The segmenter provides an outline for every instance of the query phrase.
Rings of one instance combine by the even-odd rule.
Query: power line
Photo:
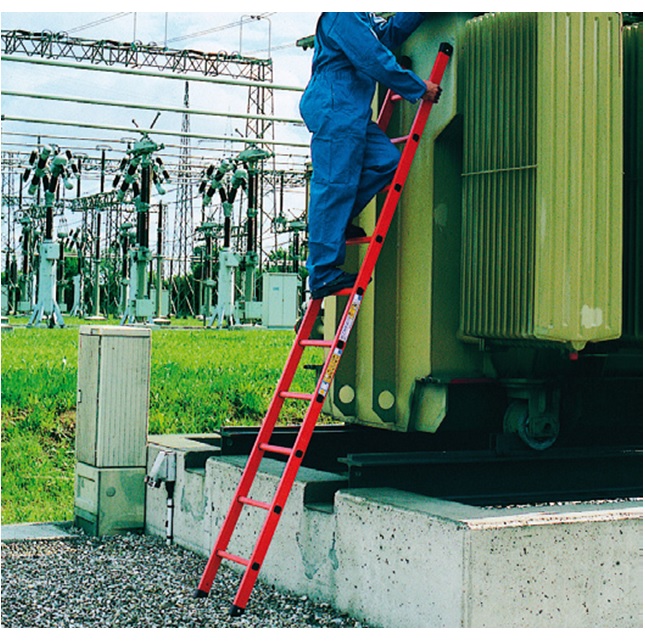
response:
[[[168,43],[195,38],[221,31],[231,28],[240,26],[240,24],[245,24],[256,20],[250,16],[245,19],[244,17],[234,22],[229,23],[197,32],[195,32],[181,36],[174,37],[167,40]],[[258,15],[262,18],[271,16],[277,12],[266,12]]]
[[[99,143],[104,143],[118,145],[123,144],[123,140],[118,138],[109,138],[89,136],[76,136],[64,133],[55,133],[16,131],[7,131],[6,129],[2,131],[2,137],[13,136],[43,139],[44,142],[51,141],[69,140]],[[309,153],[287,152],[275,151],[276,158],[299,159],[297,163],[309,158]],[[230,148],[222,147],[200,146],[195,151],[218,154],[226,154],[231,152]],[[24,151],[25,154],[29,154],[35,143],[19,142],[2,142],[6,146],[14,146],[27,147]],[[166,143],[164,147],[168,153],[171,149],[180,148],[180,145],[173,143]],[[82,147],[75,145],[75,149],[85,149],[93,151],[95,147]],[[196,160],[202,159],[204,155],[193,155],[192,158]],[[118,148],[115,152],[119,152]],[[170,154],[175,156],[178,154]]]
[[[112,14],[104,18],[69,29],[65,32],[68,34],[74,33],[80,31],[96,26],[124,17],[131,14],[133,12],[119,12],[121,13]]]
[[[74,121],[61,121],[49,119],[42,119],[2,114],[2,121],[13,122],[20,122],[36,124],[68,126],[84,128],[97,129],[108,131],[115,131],[130,132],[138,134],[144,132],[151,133],[156,136],[175,136],[179,135],[177,131],[159,130],[153,130],[149,128],[124,126],[92,123],[85,123]],[[309,148],[309,143],[303,143],[292,141],[287,141],[269,140],[261,138],[239,137],[210,134],[196,134],[190,133],[185,135],[192,138],[200,138],[210,140],[219,140],[237,143],[305,148]]]
[[[298,46],[296,42],[291,42],[280,45],[271,47],[272,52],[286,49]],[[252,55],[264,52],[267,49],[258,49],[246,53],[245,55],[249,56]]]
[[[151,110],[178,113],[182,113],[188,115],[204,115],[247,120],[251,119],[248,113],[243,114],[224,112],[215,112],[206,110],[182,108],[169,106],[151,105],[147,105],[130,102],[109,101],[77,96],[52,95],[40,93],[11,91],[6,89],[2,94],[23,98],[49,100],[53,101],[72,102],[76,104],[88,104],[112,107],[122,107],[130,109],[138,109]],[[290,124],[303,125],[302,119],[287,118],[259,113],[253,114],[252,119],[257,120],[264,120]]]

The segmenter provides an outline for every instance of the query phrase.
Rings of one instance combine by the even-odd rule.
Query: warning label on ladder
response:
[[[318,394],[318,399],[324,399],[328,392],[332,381],[335,375],[343,350],[337,347],[334,350],[329,361],[329,363],[319,389]]]
[[[349,309],[339,336],[339,340],[345,343],[350,333],[356,318],[362,300],[362,296],[358,294],[355,294]]]
[[[343,348],[337,346],[333,351],[324,374],[318,393],[317,398],[318,402],[322,402],[326,396],[336,373],[337,368],[343,352]],[[360,294],[355,294],[347,313],[345,320],[338,336],[338,342],[344,344],[347,340],[357,316],[363,298]]]

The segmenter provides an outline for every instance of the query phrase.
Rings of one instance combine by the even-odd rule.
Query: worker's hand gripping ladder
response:
[[[393,142],[405,142],[398,167],[390,185],[373,234],[369,237],[351,241],[369,244],[354,285],[351,289],[339,290],[333,296],[348,296],[348,301],[333,340],[316,340],[310,338],[323,299],[310,300],[276,389],[217,539],[194,596],[207,597],[223,558],[246,567],[230,611],[231,615],[238,616],[244,611],[300,466],[357,315],[366,289],[369,283],[432,107],[433,102],[423,101],[418,110],[409,134]],[[244,506],[264,510],[267,514],[251,555],[248,559],[229,553],[227,549],[236,524]],[[285,399],[296,399],[310,403],[292,447],[272,445],[270,440]],[[329,350],[313,395],[289,391],[305,347],[321,347]],[[265,452],[285,458],[286,464],[271,503],[256,500],[248,496]],[[451,44],[442,43],[429,79],[436,84],[440,84],[452,52]],[[394,103],[402,98],[388,91],[378,118],[378,125],[385,131],[391,115]]]

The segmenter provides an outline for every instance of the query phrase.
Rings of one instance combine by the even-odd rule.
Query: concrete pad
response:
[[[318,507],[325,498],[332,504],[334,493],[346,484],[346,479],[337,475],[302,467],[293,486],[262,568],[263,581],[300,594],[306,594],[315,599],[329,601],[333,599],[336,565],[334,536],[335,530],[335,517],[332,511],[323,511]],[[212,478],[215,491],[211,498],[213,508],[209,553],[214,544],[241,476],[247,457],[243,456],[211,458],[206,465],[207,479]],[[243,510],[228,551],[246,558],[250,556],[267,514],[264,510],[251,508]],[[254,499],[271,503],[285,464],[265,457],[252,487],[251,495]],[[239,565],[233,564],[234,569],[240,569]]]
[[[50,523],[35,523],[13,524],[2,525],[0,528],[1,540],[4,542],[12,542],[24,540],[33,540],[52,539],[69,538],[78,536],[70,531],[73,522],[52,522]]]
[[[339,491],[336,502],[338,562],[336,607],[383,627],[642,627],[642,502],[622,502],[491,509],[463,505],[389,489]]]
[[[329,604],[376,627],[642,627],[643,581],[642,546],[642,501],[595,502],[500,509],[469,506],[387,488],[347,489],[346,478],[301,467],[261,571],[260,580]],[[245,456],[210,456],[202,451],[197,458],[189,439],[178,442],[173,524],[175,543],[209,556],[246,463]],[[264,511],[245,507],[228,551],[248,558],[263,519]],[[265,458],[251,490],[252,499],[272,501],[284,464]],[[165,535],[166,491],[162,488],[147,488],[146,533]],[[149,447],[148,466],[155,460],[157,450],[170,444],[161,438]],[[202,458],[204,467],[185,464]]]
[[[330,508],[335,492],[346,484],[346,480],[338,475],[302,468],[293,487],[262,569],[263,580],[285,589],[328,601],[332,598],[333,574],[336,568],[333,539],[335,518],[332,510],[319,507],[322,502]],[[184,441],[182,451],[178,451],[176,484],[174,490],[173,540],[177,544],[207,556],[210,554],[240,479],[247,457],[243,456],[213,456],[206,461],[204,469],[186,467],[186,456],[190,449]],[[230,553],[249,558],[266,514],[263,510],[250,508],[243,511],[229,548]],[[162,488],[147,488],[146,511],[146,533],[165,536],[166,516],[166,491]],[[284,464],[265,457],[252,487],[252,497],[257,500],[271,502]],[[164,440],[150,446],[148,460],[150,465],[160,447],[167,447],[169,442]],[[240,571],[242,566],[230,564],[233,569]]]

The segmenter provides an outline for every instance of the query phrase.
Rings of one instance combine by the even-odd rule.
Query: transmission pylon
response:
[[[177,179],[177,186],[175,208],[173,257],[179,276],[188,276],[190,265],[190,258],[193,252],[193,231],[194,227],[193,212],[193,192],[191,164],[191,150],[190,137],[186,135],[190,132],[190,116],[186,112],[182,117],[182,134],[180,142],[180,152]],[[178,309],[185,306],[194,314],[193,303],[194,293],[190,278],[185,278],[189,286],[189,291],[184,290],[184,300],[177,300]],[[189,108],[189,84],[186,80],[183,103],[185,108]]]
[[[274,115],[274,97],[272,88],[264,86],[254,86],[249,89],[247,111],[249,115],[246,126],[246,134],[248,138],[266,139],[272,140],[274,136],[274,123],[270,120],[254,119],[251,114]],[[261,268],[264,253],[263,244],[264,229],[263,222],[267,214],[271,221],[277,213],[273,207],[268,213],[264,207],[264,192],[271,190],[275,193],[276,186],[273,177],[275,173],[275,156],[270,160],[272,171],[266,172],[265,162],[259,162],[259,190],[257,204],[258,210],[257,215],[256,246],[252,249],[259,257],[259,264]],[[273,69],[272,60],[267,60],[268,64],[257,66],[254,70],[255,79],[264,83],[273,84]],[[271,149],[259,143],[260,147],[266,151]]]

